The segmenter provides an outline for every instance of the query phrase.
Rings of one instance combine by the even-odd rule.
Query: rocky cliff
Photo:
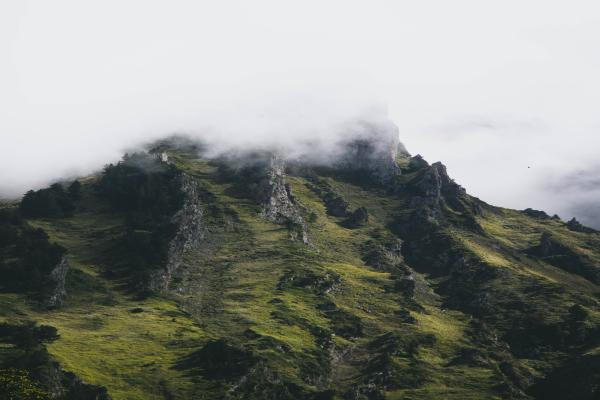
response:
[[[198,244],[204,238],[203,215],[204,211],[201,204],[198,185],[193,178],[185,174],[182,174],[177,178],[180,182],[180,190],[183,197],[183,204],[181,208],[172,218],[172,222],[176,228],[176,233],[169,243],[168,247],[166,264],[163,269],[154,272],[151,277],[148,284],[150,290],[154,292],[159,292],[167,289],[173,274],[181,264],[185,251]],[[166,162],[168,159],[167,153],[161,153],[161,160]]]
[[[60,307],[63,303],[67,295],[65,284],[67,274],[69,270],[69,264],[67,259],[64,255],[59,263],[53,268],[48,277],[48,294],[44,300],[44,305],[48,308],[53,308]]]
[[[300,212],[297,204],[291,191],[291,187],[285,183],[285,160],[279,155],[273,153],[270,157],[265,171],[266,175],[266,179],[264,187],[264,200],[262,213],[266,219],[276,222],[288,224],[293,238],[297,236],[307,245],[309,242],[307,231],[307,226]]]
[[[359,122],[349,130],[345,137],[339,144],[340,148],[336,163],[337,168],[366,173],[382,184],[390,183],[394,177],[400,175],[401,171],[396,163],[396,159],[399,149],[406,150],[399,142],[398,128],[392,123],[387,121],[378,123]]]

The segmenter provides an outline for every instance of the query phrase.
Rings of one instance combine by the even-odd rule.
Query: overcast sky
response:
[[[307,132],[322,135],[332,123],[370,108],[387,107],[389,117],[399,126],[401,139],[413,154],[420,153],[431,162],[440,160],[447,165],[450,173],[468,192],[496,205],[517,208],[531,207],[559,213],[564,219],[576,215],[591,225],[600,226],[600,6],[597,1],[446,1],[182,1],[1,0],[0,9],[0,192],[14,195],[65,174],[86,173],[118,158],[119,152],[137,142],[171,132],[211,132],[233,141],[297,137]]]

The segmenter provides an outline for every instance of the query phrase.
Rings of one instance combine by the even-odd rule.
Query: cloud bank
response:
[[[306,137],[329,141],[346,121],[367,116],[377,119],[384,113],[399,126],[400,138],[411,152],[447,164],[450,174],[473,194],[493,204],[516,208],[536,207],[569,219],[574,214],[589,224],[598,224],[598,192],[578,185],[558,191],[581,171],[595,171],[600,147],[600,118],[596,108],[600,101],[600,6],[592,0],[575,0],[565,7],[563,2],[510,0],[493,4],[473,0],[408,2],[386,1],[306,1],[294,3],[267,0],[214,2],[141,0],[83,2],[72,0],[7,0],[0,5],[0,162],[0,192],[11,197],[65,175],[87,173],[119,158],[122,150],[167,134],[186,133],[208,137],[223,146],[236,145],[306,143]]]

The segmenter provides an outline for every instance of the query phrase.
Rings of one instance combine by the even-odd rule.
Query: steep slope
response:
[[[258,399],[394,399],[593,398],[598,395],[600,336],[599,274],[600,270],[600,233],[531,210],[517,211],[493,207],[473,197],[448,177],[444,166],[396,151],[398,142],[375,134],[348,141],[338,161],[325,165],[287,159],[281,154],[250,152],[207,159],[201,146],[176,140],[160,141],[146,154],[128,155],[121,164],[107,167],[102,175],[84,179],[71,211],[30,215],[21,223],[45,231],[51,242],[65,249],[68,265],[63,306],[48,309],[35,293],[12,286],[2,288],[0,319],[16,327],[30,320],[57,328],[58,336],[45,344],[51,357],[88,384],[104,386],[113,399],[253,398]],[[0,353],[1,368],[10,367],[11,358]],[[19,347],[6,339],[5,354]]]

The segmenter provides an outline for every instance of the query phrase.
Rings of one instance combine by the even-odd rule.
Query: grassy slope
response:
[[[288,345],[295,356],[273,354],[272,349],[254,350],[263,354],[288,378],[300,384],[297,365],[289,365],[290,358],[301,358],[315,350],[315,339],[306,325],[331,329],[331,323],[316,308],[323,298],[303,288],[278,289],[277,285],[285,271],[297,269],[309,270],[321,275],[329,273],[339,275],[342,281],[335,291],[327,295],[339,308],[359,317],[364,325],[364,336],[353,340],[336,337],[336,345],[340,348],[353,347],[360,357],[360,349],[375,336],[388,332],[404,335],[415,331],[434,334],[438,339],[435,345],[419,356],[439,378],[429,383],[421,390],[412,393],[423,398],[435,398],[438,393],[447,391],[448,380],[455,386],[449,397],[465,398],[467,391],[476,397],[483,397],[491,384],[487,379],[491,371],[446,367],[458,349],[468,343],[462,334],[467,317],[457,312],[442,311],[437,303],[428,296],[428,314],[414,313],[418,321],[415,327],[398,321],[393,313],[401,308],[398,299],[398,294],[384,289],[392,285],[389,274],[367,268],[361,259],[361,248],[375,232],[384,230],[401,201],[332,179],[331,183],[345,195],[352,208],[367,206],[371,215],[369,225],[359,229],[348,229],[341,226],[342,219],[327,215],[324,204],[308,187],[306,181],[298,176],[287,178],[294,194],[306,214],[315,213],[317,217],[315,222],[309,224],[310,247],[290,241],[286,230],[262,220],[257,206],[227,195],[228,184],[220,182],[213,176],[214,168],[204,162],[173,156],[173,160],[182,168],[199,178],[205,188],[213,194],[219,205],[233,209],[240,217],[242,232],[218,232],[220,241],[227,244],[213,251],[208,259],[200,257],[189,261],[188,270],[203,272],[196,278],[204,282],[209,298],[216,296],[222,299],[218,311],[193,313],[205,330],[216,337],[224,336],[242,343],[249,342],[240,334],[247,328]],[[332,366],[331,385],[335,387],[348,387],[356,381],[359,370],[353,362],[342,360]],[[290,324],[271,316],[282,307],[292,320],[307,321],[301,324]],[[190,303],[198,299],[198,289],[188,296]],[[394,396],[409,395],[400,390]],[[218,287],[211,287],[211,282],[219,282]],[[273,303],[272,299],[279,299],[283,303]]]
[[[29,319],[54,326],[58,329],[61,338],[49,346],[49,350],[60,362],[62,367],[75,373],[84,380],[90,383],[106,386],[114,399],[164,399],[167,393],[172,393],[184,398],[192,391],[192,382],[182,372],[172,369],[176,362],[195,348],[205,334],[173,301],[157,298],[138,301],[131,295],[122,290],[120,283],[102,277],[103,252],[111,239],[121,229],[121,223],[91,192],[87,185],[80,209],[73,217],[60,220],[30,220],[30,224],[44,229],[53,240],[69,249],[69,262],[71,266],[67,286],[69,296],[64,308],[52,311],[42,311],[22,299],[15,300],[13,295],[2,294],[3,302],[11,304],[11,308],[3,307],[3,319],[11,321]],[[145,311],[137,314],[129,312],[134,307],[142,307]]]
[[[422,349],[417,357],[428,367],[432,379],[419,389],[399,390],[389,394],[389,398],[406,398],[435,399],[442,395],[446,398],[467,399],[493,398],[488,394],[494,383],[491,379],[491,371],[478,368],[467,368],[446,365],[457,355],[459,349],[470,344],[464,333],[465,327],[468,317],[458,311],[442,310],[431,289],[428,285],[425,289],[428,295],[416,298],[418,302],[425,305],[426,313],[412,313],[417,320],[415,329],[422,333],[432,333],[436,338],[436,344],[431,348]],[[388,275],[371,271],[360,259],[360,248],[376,231],[384,231],[395,215],[402,211],[403,203],[402,199],[394,198],[344,182],[331,179],[331,183],[339,190],[350,203],[352,209],[365,205],[370,212],[369,226],[356,230],[348,230],[339,226],[340,219],[332,218],[326,215],[323,205],[304,186],[302,178],[290,179],[297,194],[303,204],[312,206],[319,216],[319,220],[326,220],[321,226],[313,228],[313,235],[324,240],[330,240],[334,243],[326,243],[325,249],[336,249],[328,256],[335,258],[341,255],[352,255],[353,268],[349,271],[351,276],[359,276],[367,274]],[[394,331],[402,335],[409,329],[414,329],[404,324],[394,323],[394,310],[398,308],[398,304],[394,297],[382,293],[381,288],[386,286],[384,282],[370,281],[371,285],[364,287],[364,291],[359,292],[348,305],[358,315],[364,317],[362,302],[378,311],[365,316],[373,321],[376,328],[370,333],[374,335]],[[336,238],[345,238],[345,246],[341,250],[335,247],[341,243]],[[352,287],[359,286],[353,283]]]
[[[365,205],[369,211],[369,225],[356,229],[343,228],[341,219],[327,215],[324,205],[300,176],[287,179],[306,215],[314,212],[316,219],[309,224],[310,247],[290,240],[287,229],[262,220],[257,204],[231,194],[230,183],[218,180],[214,166],[181,153],[172,153],[171,158],[178,167],[195,177],[205,191],[204,199],[207,209],[207,237],[200,247],[188,252],[167,296],[138,301],[124,290],[120,282],[106,278],[101,274],[106,247],[123,225],[92,192],[88,181],[80,209],[73,217],[61,220],[36,220],[29,223],[45,229],[53,240],[68,248],[72,271],[69,278],[69,298],[65,307],[56,311],[40,311],[11,295],[0,295],[2,319],[32,319],[58,327],[61,337],[48,348],[67,370],[71,370],[90,383],[106,386],[114,399],[188,398],[193,395],[220,396],[223,389],[188,370],[177,367],[184,358],[210,339],[225,338],[232,343],[252,349],[285,379],[313,390],[331,387],[348,389],[360,380],[361,367],[369,357],[368,344],[374,337],[389,332],[405,337],[427,333],[435,336],[435,342],[418,350],[416,358],[429,377],[420,388],[396,390],[387,394],[391,399],[472,399],[495,398],[492,388],[499,383],[492,368],[448,364],[463,348],[474,346],[466,332],[470,317],[458,311],[442,309],[440,298],[434,293],[435,281],[417,273],[417,302],[424,306],[424,312],[410,311],[417,323],[401,323],[394,313],[405,308],[396,291],[386,289],[394,285],[390,274],[367,268],[361,258],[362,248],[369,239],[387,232],[387,224],[406,207],[401,199],[364,189],[333,177],[326,178],[350,203],[352,209]],[[509,270],[516,281],[522,276],[565,288],[568,292],[560,299],[572,304],[575,290],[592,295],[598,293],[598,287],[584,279],[542,262],[520,256],[524,250],[537,244],[542,231],[548,230],[596,260],[598,243],[588,235],[573,233],[556,221],[539,221],[512,210],[498,210],[477,220],[489,235],[477,235],[457,228],[449,231],[460,245],[494,267]],[[315,327],[331,332],[335,323],[317,307],[327,298],[341,310],[361,318],[364,334],[356,339],[336,335],[334,353],[341,356],[331,358],[331,373],[323,379],[315,376],[310,385],[298,377],[310,375],[311,366],[320,363]],[[290,271],[307,271],[319,276],[340,276],[335,288],[325,295],[306,287],[280,287],[280,280]],[[408,358],[395,355],[395,361],[408,372],[413,368]],[[558,313],[568,307],[552,305],[547,308]],[[249,328],[261,338],[250,338],[245,334]],[[130,313],[133,307],[143,307],[144,313]]]

